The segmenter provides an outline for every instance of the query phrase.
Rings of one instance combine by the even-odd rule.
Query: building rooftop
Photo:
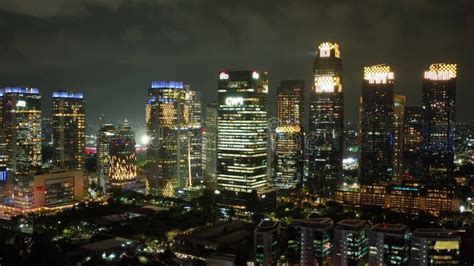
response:
[[[112,249],[119,247],[123,247],[129,245],[136,244],[135,242],[129,239],[127,239],[119,237],[114,237],[116,238],[111,238],[96,242],[84,245],[81,247],[84,249],[92,251],[104,251]]]
[[[374,225],[371,229],[371,231],[381,232],[388,233],[400,234],[404,234],[408,232],[408,228],[406,225],[398,224],[379,223],[379,224]]]
[[[273,230],[277,228],[278,227],[278,223],[273,221],[268,220],[264,220],[260,222],[256,229],[257,232],[264,232]]]
[[[336,227],[348,230],[359,230],[363,229],[367,227],[367,223],[365,220],[353,219],[347,219],[339,222]]]
[[[332,227],[333,225],[334,224],[332,219],[328,218],[316,218],[312,219],[297,219],[293,221],[293,224],[297,226],[304,227],[309,227],[321,229],[328,229]]]
[[[413,233],[414,238],[415,237],[425,237],[429,238],[433,237],[446,238],[460,238],[459,233],[458,231],[454,230],[447,229],[429,228],[419,228],[421,229],[416,229]]]

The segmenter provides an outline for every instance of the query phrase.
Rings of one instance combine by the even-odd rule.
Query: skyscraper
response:
[[[10,185],[13,185],[13,196],[15,206],[22,208],[29,208],[33,206],[33,174],[41,167],[41,97],[37,88],[14,87],[4,88],[3,103],[3,119],[7,160],[7,168],[11,174],[9,175],[13,182],[9,181]]]
[[[200,95],[197,91],[191,90],[183,82],[171,81],[153,81],[149,90],[146,111],[147,135],[151,138],[147,146],[147,177],[151,185],[152,191],[156,194],[174,197],[178,189],[193,186],[193,179],[201,179],[202,175],[201,167],[202,161],[201,140],[200,136],[201,126],[201,100]]]
[[[428,265],[459,265],[460,251],[461,238],[456,230],[440,229],[418,229],[413,232],[413,235],[411,241],[411,265],[419,265],[423,266]]]
[[[394,166],[392,182],[396,184],[401,183],[402,179],[403,167],[403,151],[404,129],[404,117],[405,113],[406,97],[402,95],[394,95],[393,120],[394,123],[393,128],[393,162],[393,166]]]
[[[97,134],[97,164],[98,162],[97,169],[98,177],[97,184],[104,189],[108,187],[109,176],[110,144],[112,140],[116,134],[116,127],[112,124],[102,124]]]
[[[343,141],[344,99],[342,87],[342,63],[338,44],[325,42],[319,45],[314,64],[314,81],[311,95],[309,132],[306,143],[309,159],[309,184],[311,189],[321,195],[327,197],[333,197],[338,183],[341,179],[342,175]]]
[[[218,156],[217,175],[221,204],[234,207],[236,213],[247,214],[258,209],[263,202],[274,202],[274,192],[272,197],[268,197],[267,193],[271,192],[267,180],[267,114],[268,84],[267,73],[248,70],[242,71],[223,71],[219,73],[218,90],[219,107],[218,112],[218,141],[217,152]]]
[[[420,181],[423,177],[422,152],[422,106],[405,106],[404,128],[403,149],[403,178],[415,181]]]
[[[136,181],[137,175],[137,160],[135,146],[135,134],[133,130],[129,125],[126,119],[118,128],[111,140],[109,145],[109,171],[108,169],[109,183],[111,186],[124,188]]]
[[[281,82],[277,92],[277,113],[278,125],[276,132],[275,171],[275,184],[278,189],[294,189],[301,184],[303,177],[303,152],[304,144],[303,140],[304,124],[304,80],[286,80]]]
[[[393,121],[394,103],[394,74],[388,65],[377,65],[364,68],[364,77],[361,102],[360,115],[361,150],[360,177],[360,183],[365,184],[374,184],[372,183],[386,184],[391,183],[394,171],[393,153],[394,149],[394,125]]]
[[[217,167],[217,136],[218,102],[214,101],[207,105],[206,112],[205,126],[203,142],[203,155],[205,159],[203,164],[204,168],[204,178],[206,183],[215,183],[217,175],[216,171]]]
[[[83,94],[79,93],[67,92],[59,91],[52,94],[53,102],[53,135],[54,157],[54,165],[59,168],[82,169],[84,165],[85,135],[85,112]]]
[[[441,63],[437,64],[432,64],[428,70],[424,72],[422,95],[422,120],[423,144],[422,148],[423,152],[423,162],[425,173],[425,180],[431,183],[446,183],[450,182],[454,171],[455,135],[456,90],[456,84],[457,68],[456,64],[450,64]]]

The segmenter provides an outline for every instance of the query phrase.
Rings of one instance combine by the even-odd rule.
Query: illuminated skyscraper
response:
[[[176,191],[180,188],[192,187],[194,179],[201,179],[202,174],[201,171],[202,157],[200,132],[201,128],[201,101],[199,93],[190,89],[181,82],[171,81],[154,81],[149,90],[146,111],[147,135],[151,138],[147,146],[147,177],[154,193],[160,194],[166,196],[176,196]]]
[[[418,229],[414,231],[411,241],[411,265],[419,265],[423,266],[432,265],[459,265],[461,238],[457,230],[440,229],[436,229]]]
[[[3,118],[6,148],[7,162],[7,168],[13,178],[13,182],[9,182],[13,187],[13,197],[15,206],[22,208],[29,208],[33,206],[33,175],[41,166],[41,97],[37,88],[12,87],[14,88],[4,88],[3,103]]]
[[[203,176],[202,169],[203,162],[202,139],[202,105],[201,93],[198,91],[190,89],[189,85],[185,85],[186,98],[185,109],[185,127],[187,130],[187,135],[184,135],[185,139],[183,140],[187,145],[186,149],[187,167],[188,167],[187,172],[186,186],[192,186],[198,184],[202,181]]]
[[[267,130],[268,84],[267,73],[248,70],[243,71],[223,71],[219,73],[218,90],[219,107],[218,112],[218,141],[217,152],[218,156],[217,175],[221,204],[234,207],[237,213],[247,214],[258,209],[264,202],[274,203],[274,193],[269,187],[267,180]]]
[[[0,90],[0,200],[3,201],[7,196],[7,178],[8,174],[7,167],[7,160],[8,158],[6,150],[5,127],[4,123],[3,108],[3,97],[4,93],[3,90]]]
[[[394,110],[394,74],[388,65],[376,65],[364,68],[364,78],[362,92],[360,115],[361,139],[360,183],[365,184],[374,184],[372,183],[386,184],[391,183],[394,171],[394,162],[393,158],[394,150],[394,118],[393,114]]]
[[[456,64],[447,64],[441,63],[431,65],[429,69],[424,74],[422,96],[422,106],[423,110],[422,115],[423,149],[423,162],[425,173],[426,182],[444,183],[449,182],[454,170],[455,136],[456,87],[457,68]]]
[[[422,152],[422,106],[406,106],[405,109],[404,125],[403,150],[403,174],[404,178],[411,180],[421,180],[423,177]]]
[[[300,266],[325,265],[331,265],[332,245],[332,241],[331,231],[333,227],[333,221],[329,218],[313,218],[315,219],[295,220],[293,222],[293,226],[299,229],[300,233]]]
[[[83,94],[81,93],[63,92],[53,92],[53,135],[54,157],[54,165],[59,168],[66,169],[82,169],[84,165],[85,135],[85,112]]]
[[[116,133],[117,135],[115,126],[112,124],[102,124],[102,125],[97,134],[97,161],[98,165],[97,167],[98,179],[98,183],[104,190],[108,186],[109,176],[109,164],[110,155],[109,151],[111,141],[115,137]]]
[[[217,175],[216,171],[217,165],[217,121],[218,117],[217,113],[218,109],[218,102],[216,101],[207,105],[206,112],[205,126],[203,142],[204,152],[203,150],[204,160],[203,166],[205,167],[204,172],[205,183],[215,183]]]
[[[262,220],[256,228],[254,234],[254,249],[255,265],[264,266],[277,265],[278,263],[280,251],[279,248],[280,243],[279,234],[279,228],[278,223],[272,221],[266,220]]]
[[[314,64],[314,82],[311,96],[309,133],[306,141],[309,159],[309,184],[311,189],[321,195],[327,197],[333,197],[337,184],[341,181],[342,173],[344,117],[344,97],[342,87],[342,64],[339,47],[338,43],[328,43],[326,42],[319,45]]]
[[[111,139],[109,150],[109,168],[108,173],[110,185],[116,187],[126,187],[137,180],[137,160],[135,146],[135,135],[127,120],[125,120],[118,128],[115,135]]]
[[[276,143],[275,160],[274,164],[275,168],[275,184],[278,189],[294,189],[301,184],[303,177],[303,152],[304,144],[303,140],[304,124],[304,80],[286,80],[281,82],[280,87],[277,92],[277,112],[278,126],[276,129]]]
[[[394,95],[393,119],[394,125],[393,124],[394,135],[393,133],[394,139],[393,141],[394,145],[393,152],[394,152],[393,157],[393,161],[394,169],[392,183],[400,183],[402,179],[401,179],[403,171],[403,151],[404,129],[404,119],[405,111],[406,97],[402,95]]]

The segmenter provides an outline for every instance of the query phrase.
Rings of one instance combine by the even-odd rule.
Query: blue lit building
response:
[[[55,167],[63,169],[82,169],[84,165],[85,135],[86,121],[85,115],[84,98],[82,93],[60,91],[58,92],[53,92],[52,98],[53,102],[53,140],[54,156],[53,163]]]
[[[369,265],[408,265],[410,250],[410,233],[408,228],[406,225],[381,223],[372,227],[369,233]]]

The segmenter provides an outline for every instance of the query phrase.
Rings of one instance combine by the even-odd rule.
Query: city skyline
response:
[[[26,86],[39,87],[46,94],[61,88],[76,88],[87,94],[88,120],[94,122],[102,112],[109,122],[121,120],[139,121],[137,126],[144,128],[143,109],[140,104],[146,99],[146,86],[150,80],[183,80],[204,93],[205,104],[217,99],[215,75],[221,68],[253,68],[270,72],[270,97],[276,94],[276,88],[282,79],[303,79],[310,85],[313,55],[316,45],[327,40],[339,43],[345,54],[343,80],[347,99],[359,98],[362,66],[385,63],[392,66],[397,76],[396,94],[407,95],[407,105],[418,104],[421,100],[422,73],[430,64],[438,62],[456,62],[459,66],[458,93],[459,121],[473,122],[468,110],[468,100],[474,96],[472,91],[467,89],[472,82],[473,62],[472,50],[461,48],[473,46],[472,19],[466,12],[470,4],[459,0],[446,3],[431,3],[427,8],[417,1],[404,4],[392,3],[379,6],[372,2],[359,4],[344,2],[322,4],[305,1],[293,4],[278,2],[267,7],[265,1],[241,6],[235,11],[249,19],[247,20],[226,16],[229,4],[205,0],[200,6],[184,1],[174,4],[167,0],[154,5],[126,4],[120,1],[103,1],[99,4],[72,4],[64,8],[51,8],[47,4],[37,8],[26,0],[21,6],[9,1],[0,8],[5,45],[0,48],[0,55],[5,55],[0,65],[0,86]],[[357,121],[358,102],[346,101],[346,121]],[[188,21],[180,21],[176,18],[191,15],[206,33],[201,36],[192,32]],[[170,28],[151,27],[163,19],[167,19]],[[274,19],[280,16],[289,20],[287,27]],[[258,33],[272,23],[276,31]],[[96,21],[105,18],[108,22],[97,28]],[[356,16],[355,10],[367,11],[367,16]],[[124,115],[115,112],[119,106],[124,108]],[[32,45],[23,40],[28,37],[36,41]],[[270,114],[275,113],[275,103],[270,105]],[[157,22],[149,20],[147,16],[158,16]],[[58,15],[61,26],[51,18]],[[210,53],[207,43],[212,43],[214,49]],[[146,7],[146,16],[137,15]],[[215,12],[215,18],[202,15]],[[45,104],[45,113],[49,113],[51,108]],[[223,36],[223,41],[216,41],[216,36]],[[401,10],[405,12],[399,16],[394,15]],[[285,40],[287,33],[294,37]],[[129,24],[120,23],[124,18]],[[303,14],[296,18],[297,11]],[[75,44],[68,42],[68,36]]]

